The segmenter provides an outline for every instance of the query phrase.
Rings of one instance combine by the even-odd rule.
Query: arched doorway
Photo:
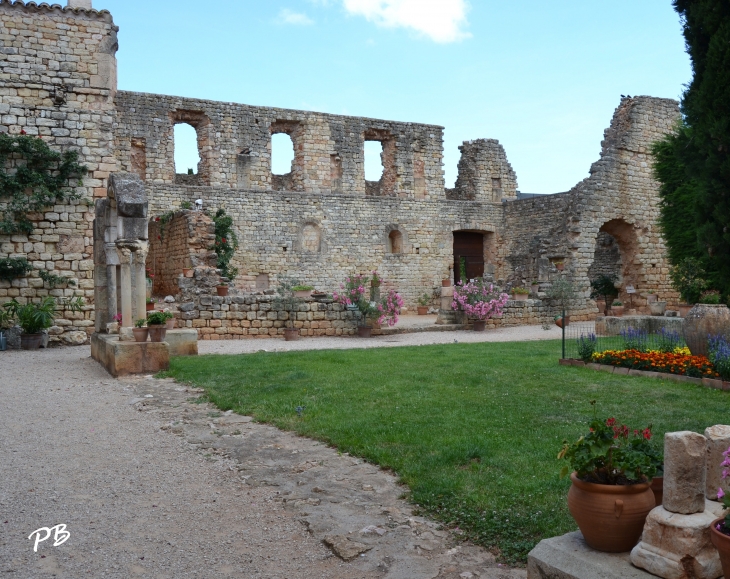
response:
[[[479,232],[467,231],[453,231],[453,238],[454,272],[454,283],[456,284],[462,281],[466,282],[470,279],[481,277],[484,275],[485,265],[484,254],[484,234]],[[461,265],[462,259],[465,263],[466,274],[467,280],[461,280]]]
[[[628,296],[626,291],[627,287],[632,286],[638,291],[640,287],[640,283],[643,279],[641,266],[634,263],[638,249],[638,242],[634,226],[621,219],[614,219],[603,224],[599,230],[596,240],[596,245],[593,262],[588,271],[588,276],[591,281],[602,275],[615,276],[617,288],[619,289],[620,299],[626,300]]]

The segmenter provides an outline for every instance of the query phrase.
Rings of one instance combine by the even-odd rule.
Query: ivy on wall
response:
[[[217,266],[221,271],[223,277],[233,280],[238,273],[238,269],[229,265],[238,246],[238,239],[233,228],[233,219],[225,213],[224,209],[218,209],[213,218],[212,218],[215,225],[215,243],[212,249],[215,251],[218,257]]]
[[[51,149],[41,138],[24,135],[0,134],[0,201],[6,204],[0,220],[0,234],[31,233],[33,226],[28,214],[40,212],[50,205],[61,204],[80,197],[73,189],[70,180],[76,178],[81,186],[81,178],[87,171],[86,167],[78,163],[78,151],[57,152]]]

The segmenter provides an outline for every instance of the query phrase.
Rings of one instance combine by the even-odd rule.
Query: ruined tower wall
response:
[[[505,205],[503,232],[506,274],[510,279],[537,277],[556,271],[550,263],[564,258],[566,272],[572,276],[584,299],[577,308],[576,315],[594,313],[592,303],[586,300],[589,293],[589,270],[594,260],[599,231],[605,231],[617,240],[621,254],[620,299],[627,301],[626,286],[631,285],[640,293],[652,289],[671,304],[677,304],[678,296],[671,288],[666,250],[658,224],[659,212],[658,184],[652,174],[650,145],[670,132],[679,118],[678,104],[675,100],[647,97],[623,98],[604,137],[600,159],[592,165],[589,176],[567,193],[535,199],[508,201]],[[633,298],[634,305],[643,306],[645,301],[640,295]]]
[[[517,182],[516,174],[508,161],[503,147],[494,139],[478,139],[465,142],[459,148],[461,155],[458,165],[458,176],[454,188],[447,191],[447,197],[451,199],[499,202],[503,199],[516,198]]]
[[[26,257],[37,269],[76,279],[76,288],[52,289],[33,271],[26,277],[7,282],[0,280],[0,303],[12,298],[22,301],[47,295],[61,296],[81,295],[90,305],[93,300],[92,222],[94,217],[93,198],[106,196],[106,178],[117,167],[112,133],[115,114],[113,98],[116,87],[116,28],[109,13],[105,11],[63,8],[53,5],[0,0],[0,132],[18,136],[23,131],[28,135],[40,137],[55,150],[78,150],[81,162],[90,170],[78,190],[82,198],[69,204],[49,207],[44,214],[33,217],[35,227],[30,235],[0,235],[0,257]],[[93,330],[93,306],[88,305],[82,313],[65,312],[52,330],[52,339],[76,343]],[[4,209],[7,200],[0,197],[0,212]]]
[[[295,156],[291,175],[282,181],[290,184],[290,189],[305,193],[334,192],[363,196],[367,193],[364,172],[364,140],[375,140],[383,142],[384,172],[376,195],[436,200],[445,196],[442,167],[443,127],[265,107],[120,91],[115,99],[119,114],[116,132],[116,147],[123,169],[137,173],[150,184],[181,184],[269,191],[274,187],[271,170],[271,135],[284,132],[292,138]],[[201,160],[196,177],[174,175],[174,124],[189,123],[196,129]]]

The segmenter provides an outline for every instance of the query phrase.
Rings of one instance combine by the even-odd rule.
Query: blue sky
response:
[[[589,165],[598,158],[603,133],[622,94],[678,98],[692,76],[677,14],[672,10],[670,0],[509,0],[217,0],[211,3],[189,0],[94,0],[94,8],[110,10],[119,28],[119,89],[435,124],[445,126],[444,163],[446,186],[454,185],[461,141],[479,138],[496,138],[503,144],[523,192],[563,192],[588,175]],[[192,166],[189,150],[182,166]]]

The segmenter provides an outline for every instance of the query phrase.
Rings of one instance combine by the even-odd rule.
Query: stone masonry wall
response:
[[[152,292],[155,296],[177,295],[179,291],[178,278],[184,268],[193,268],[199,266],[215,267],[217,256],[211,249],[215,241],[215,229],[211,218],[201,212],[182,210],[175,213],[167,223],[161,222],[159,216],[151,219],[149,225],[149,251],[147,257],[147,267],[154,276]]]
[[[106,196],[106,178],[117,167],[112,132],[115,115],[113,99],[116,88],[116,27],[107,11],[62,8],[56,5],[0,1],[0,133],[37,135],[58,151],[73,149],[80,152],[80,162],[90,170],[78,190],[82,198],[67,205],[50,206],[42,215],[32,216],[35,227],[30,235],[0,235],[0,257],[26,257],[37,269],[73,278],[78,285],[64,289],[50,289],[38,276],[37,271],[10,283],[0,281],[0,302],[14,297],[23,302],[47,295],[84,297],[88,305],[82,313],[62,312],[53,330],[53,341],[78,343],[80,332],[91,333],[94,325],[92,240],[93,198]],[[0,213],[6,206],[6,200],[0,197]]]
[[[503,229],[504,246],[499,249],[506,258],[508,278],[529,277],[548,261],[565,260],[565,271],[573,279],[582,296],[573,313],[576,319],[595,314],[594,303],[587,298],[590,292],[588,272],[594,260],[598,235],[602,230],[614,237],[618,243],[622,262],[620,299],[627,302],[626,285],[632,285],[641,293],[652,290],[671,304],[678,303],[678,295],[671,287],[668,275],[669,267],[665,247],[658,224],[659,210],[658,185],[652,176],[650,147],[652,143],[671,131],[679,116],[678,103],[672,100],[647,97],[623,98],[603,139],[601,158],[590,168],[590,176],[567,193],[537,198],[505,202]],[[646,307],[645,300],[637,295],[632,302],[640,308]]]
[[[115,98],[119,114],[116,132],[116,146],[123,169],[137,173],[149,183],[156,185],[190,182],[190,177],[176,178],[173,155],[174,142],[173,129],[176,123],[188,123],[196,129],[201,160],[195,178],[199,184],[230,189],[269,190],[285,181],[293,191],[312,193],[332,191],[361,196],[366,194],[364,171],[364,140],[377,140],[383,143],[384,172],[379,185],[378,195],[425,199],[444,198],[444,186],[442,163],[443,127],[273,108],[133,92],[120,91]],[[290,176],[272,181],[271,164],[271,135],[284,132],[292,138],[295,154]]]
[[[510,199],[516,197],[517,183],[516,175],[507,159],[504,149],[496,139],[479,139],[465,142],[459,148],[461,155],[458,166],[458,176],[454,188],[447,190],[447,197],[453,199],[500,202],[504,198]]]

